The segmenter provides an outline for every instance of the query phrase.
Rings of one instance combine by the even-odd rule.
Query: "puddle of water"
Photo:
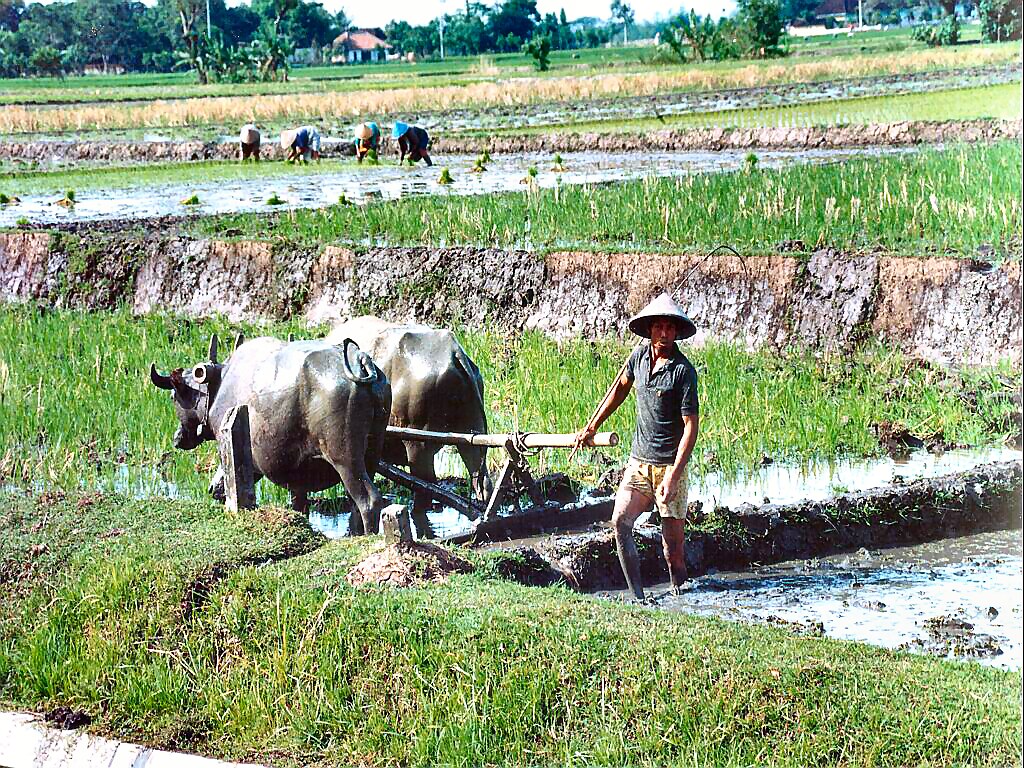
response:
[[[484,173],[470,172],[476,158],[465,154],[438,158],[434,168],[391,165],[359,166],[307,176],[197,182],[80,191],[75,206],[69,210],[53,203],[59,194],[24,196],[20,203],[0,207],[0,226],[13,226],[21,217],[37,223],[51,223],[148,218],[189,213],[212,214],[319,208],[336,204],[343,193],[350,202],[361,204],[373,199],[396,199],[414,195],[476,195],[525,190],[524,179],[530,166],[537,168],[536,184],[544,189],[569,184],[593,184],[651,177],[672,177],[707,172],[727,172],[742,169],[747,152],[735,150],[718,152],[667,152],[638,154],[581,152],[562,154],[564,172],[553,172],[551,153],[524,153],[495,156]],[[839,162],[852,158],[913,152],[916,148],[880,147],[842,150],[824,149],[757,152],[760,168],[780,168],[798,164]],[[448,167],[455,181],[450,185],[437,184],[441,167]],[[285,204],[271,206],[265,201],[275,192]],[[180,201],[197,195],[200,205],[184,206]]]
[[[829,637],[860,641],[887,648],[923,652],[926,645],[936,655],[975,660],[981,664],[1006,669],[1022,668],[1022,576],[1021,531],[990,532],[907,547],[868,551],[805,561],[795,561],[733,573],[714,573],[694,580],[694,590],[678,596],[668,594],[668,584],[653,585],[649,591],[661,609],[756,623],[786,625],[787,621],[809,629],[821,622],[817,632]],[[928,622],[941,617],[970,625],[961,639],[935,642]],[[602,596],[625,600],[626,592],[604,592]],[[984,650],[970,650],[971,644]]]
[[[841,493],[853,492],[968,470],[980,464],[999,461],[1021,461],[1021,452],[1005,448],[951,450],[940,454],[932,454],[925,450],[915,450],[903,458],[849,459],[805,464],[800,466],[772,464],[735,479],[726,479],[719,473],[709,473],[690,482],[689,501],[700,501],[708,512],[716,506],[736,507],[745,503],[760,505],[766,503],[780,504],[827,499]]]

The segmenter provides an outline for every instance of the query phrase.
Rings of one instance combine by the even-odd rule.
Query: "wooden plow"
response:
[[[567,504],[547,500],[530,471],[526,456],[530,451],[548,448],[572,449],[577,437],[573,434],[546,434],[518,432],[503,434],[486,434],[437,432],[388,426],[387,437],[454,446],[469,445],[503,449],[507,457],[495,478],[491,496],[483,503],[461,496],[438,484],[424,481],[389,463],[379,462],[378,473],[400,485],[425,494],[475,520],[474,529],[442,540],[452,543],[482,542],[520,538],[555,529],[583,525],[610,519],[612,510],[612,499],[605,499]],[[586,447],[615,447],[618,443],[618,435],[613,432],[600,432],[586,443]],[[508,501],[516,512],[506,515],[498,514]],[[524,508],[520,503],[520,498],[526,496],[530,503]]]

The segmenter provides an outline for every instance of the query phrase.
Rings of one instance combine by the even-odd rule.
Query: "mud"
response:
[[[864,548],[849,554],[792,561],[731,572],[712,572],[691,581],[691,589],[678,596],[669,592],[667,583],[650,584],[651,603],[659,609],[770,625],[794,634],[855,640],[894,649],[967,660],[1005,669],[1022,668],[1022,563],[1020,530],[982,533],[911,546],[891,548]],[[629,600],[626,591],[598,593],[612,600]]]
[[[700,151],[793,149],[798,150],[886,146],[914,146],[961,142],[987,142],[1021,138],[1022,120],[971,120],[942,122],[903,121],[890,124],[805,127],[674,129],[635,132],[552,132],[541,135],[439,136],[432,141],[431,152],[437,162],[444,165],[446,155],[486,152],[495,155],[504,153]],[[123,141],[107,139],[91,141],[54,141],[0,142],[0,161],[49,167],[66,167],[84,164],[129,164],[151,162],[177,162],[237,159],[238,146],[222,141]],[[323,146],[323,157],[351,156],[353,152],[350,142],[339,139],[327,139]],[[279,145],[267,143],[263,154],[267,161],[284,159]],[[389,138],[383,138],[381,148],[382,157],[397,156],[397,150]]]
[[[777,504],[743,504],[733,508],[719,506],[707,512],[713,527],[695,521],[688,533],[686,557],[689,573],[695,577],[716,569],[744,569],[753,564],[768,564],[870,548],[891,547],[983,532],[1021,528],[1021,466],[1019,462],[996,462],[963,472],[896,485],[837,495],[825,500]],[[607,529],[571,536],[553,536],[534,542],[531,548],[572,586],[581,590],[622,589],[626,585],[616,556],[613,533]],[[667,578],[658,529],[641,524],[634,530],[646,583],[657,583]]]
[[[899,258],[876,254],[842,254],[829,249],[743,258],[682,254],[553,252],[544,255],[523,250],[405,247],[295,247],[282,242],[194,239],[167,218],[144,223],[118,221],[92,226],[71,225],[56,231],[0,232],[0,300],[96,310],[128,305],[137,313],[173,311],[187,317],[223,315],[233,321],[299,317],[316,324],[370,312],[395,321],[409,320],[515,332],[535,328],[557,339],[620,336],[627,320],[658,292],[686,280],[687,309],[700,330],[691,342],[728,341],[752,348],[796,347],[824,352],[846,352],[877,339],[907,355],[946,366],[991,365],[1004,360],[1018,366],[1022,363],[1021,262],[987,262],[953,258]]]
[[[345,578],[354,586],[372,586],[411,587],[431,583],[442,583],[452,574],[473,572],[473,565],[466,560],[443,548],[428,542],[402,542],[385,548],[370,555],[351,569]]]

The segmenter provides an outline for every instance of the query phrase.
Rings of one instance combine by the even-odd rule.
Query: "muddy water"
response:
[[[848,460],[800,465],[771,465],[737,478],[727,478],[716,472],[690,479],[689,500],[702,502],[706,511],[718,506],[736,507],[744,503],[789,503],[804,500],[823,500],[844,492],[887,486],[895,482],[907,482],[965,471],[982,464],[999,461],[1021,461],[1021,452],[1000,448],[949,451],[937,456],[920,449],[899,460],[889,458]],[[450,536],[471,531],[475,523],[453,509],[437,507],[428,517],[436,536]],[[331,537],[346,536],[348,531],[348,513],[328,514],[313,512],[310,517],[311,525]],[[434,461],[438,477],[459,477],[465,474],[456,454],[441,450]],[[519,539],[513,545],[529,544],[535,539]],[[584,500],[601,497],[585,495]]]
[[[414,195],[475,195],[527,189],[528,168],[537,168],[535,183],[544,189],[567,184],[594,184],[653,176],[668,177],[704,172],[728,172],[744,167],[746,151],[718,152],[667,152],[642,154],[564,153],[561,171],[553,170],[551,154],[531,153],[495,156],[482,174],[471,172],[475,158],[466,155],[438,158],[435,167],[390,165],[349,167],[301,176],[269,177],[265,179],[221,180],[79,191],[76,204],[69,209],[54,203],[58,194],[23,196],[19,203],[0,207],[0,226],[13,226],[22,217],[36,224],[121,219],[142,219],[168,215],[229,213],[318,208],[336,204],[342,194],[354,204],[376,199],[396,199]],[[759,168],[779,168],[799,164],[840,162],[849,158],[914,151],[906,148],[874,148],[841,150],[758,151]],[[438,183],[441,167],[448,167],[455,182],[446,186]],[[187,207],[182,201],[195,194],[201,204]],[[273,193],[285,202],[279,206],[266,204]]]
[[[714,573],[692,580],[693,589],[678,596],[668,593],[668,584],[653,585],[648,592],[660,609],[778,626],[802,634],[860,641],[883,647],[976,661],[985,665],[1008,669],[1022,668],[1022,554],[1020,530],[987,533],[907,547],[869,551],[804,561],[795,561],[734,573]],[[601,595],[611,599],[626,599],[625,592],[606,592]]]

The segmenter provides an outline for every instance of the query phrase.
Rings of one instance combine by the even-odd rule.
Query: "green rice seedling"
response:
[[[747,173],[757,170],[759,160],[757,155],[755,153],[751,152],[744,157],[744,169]]]
[[[267,200],[265,204],[273,206],[285,204],[287,201],[279,197],[275,190],[271,195]]]
[[[20,227],[25,227],[29,226],[30,222],[27,218],[21,217],[16,221],[16,225]]]
[[[492,159],[488,151],[485,150],[480,154],[478,159],[481,164],[485,164],[491,162]]]
[[[352,205],[352,202],[348,198],[345,193],[340,193],[337,205],[345,206]]]
[[[181,204],[187,206],[195,206],[200,205],[200,200],[197,194],[193,193],[193,194],[186,198],[181,201]]]
[[[442,169],[442,170],[436,182],[441,185],[447,185],[453,183],[454,180],[451,175],[449,169],[446,167]]]
[[[0,192],[0,205],[4,205],[17,204],[21,200],[17,197],[12,195],[7,195],[6,193]]]
[[[476,158],[473,166],[470,171],[472,173],[482,173],[487,171],[485,164],[484,155],[482,154]]]
[[[561,173],[566,171],[567,169],[564,164],[562,156],[556,153],[553,159],[552,171],[557,173]]]
[[[54,204],[70,209],[75,205],[76,201],[75,191],[72,189],[67,189],[65,192],[63,197],[55,201]]]
[[[408,245],[457,244],[515,246],[526,239],[525,221],[531,221],[530,239],[540,249],[576,248],[657,251],[708,250],[725,241],[745,253],[775,253],[778,242],[789,240],[826,244],[842,250],[879,249],[900,255],[925,255],[937,251],[976,258],[979,248],[991,249],[996,257],[1018,258],[1022,211],[1021,147],[1012,141],[990,146],[980,144],[889,156],[848,159],[841,164],[800,166],[739,177],[735,174],[698,174],[675,178],[654,178],[603,186],[575,185],[482,197],[422,197],[323,212],[300,211],[286,221],[271,223],[256,215],[223,216],[196,224],[203,235],[236,228],[249,237],[285,237],[297,243],[360,242],[367,238]]]

